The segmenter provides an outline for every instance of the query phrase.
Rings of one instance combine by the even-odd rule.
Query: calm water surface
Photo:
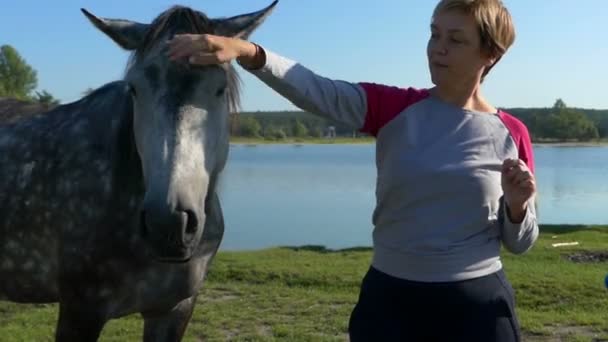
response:
[[[260,145],[256,146],[236,145],[231,146],[230,157],[222,183],[221,195],[226,221],[226,230],[222,250],[256,249],[282,245],[298,245],[313,244],[336,248],[371,245],[371,217],[375,201],[374,192],[375,178],[374,145]],[[563,224],[608,224],[608,147],[537,147],[535,149],[537,176],[540,198],[540,223]]]

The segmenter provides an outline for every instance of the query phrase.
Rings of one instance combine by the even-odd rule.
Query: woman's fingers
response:
[[[511,184],[518,185],[531,179],[533,180],[533,176],[523,161],[518,159],[509,159],[504,161],[503,166],[503,174],[507,182]]]
[[[170,48],[168,52],[169,58],[174,60],[186,57],[188,57],[193,54],[197,51],[196,47],[189,43],[182,42],[178,42],[177,44],[171,47]]]
[[[173,60],[188,57],[200,53],[209,52],[209,45],[205,36],[205,35],[182,34],[184,35],[174,35],[173,39],[168,42],[169,48],[168,52],[169,58]]]
[[[534,180],[527,180],[519,184],[519,188],[520,187],[524,189],[532,190],[535,188],[535,184]]]
[[[507,159],[503,161],[502,170],[503,173],[505,173],[512,169],[514,167],[518,165],[519,161],[516,159]]]
[[[529,180],[532,179],[532,176],[530,172],[528,171],[519,171],[516,176],[515,183],[519,184],[521,183]]]
[[[176,35],[168,42],[168,50],[167,54],[170,60],[177,60],[184,59],[193,64],[201,65],[220,64],[225,63],[236,57],[237,53],[234,44],[231,45],[231,41],[224,38],[205,34],[184,34],[182,35]]]
[[[206,65],[215,64],[222,63],[220,62],[218,54],[214,53],[198,53],[190,56],[188,60],[190,64],[202,65]]]

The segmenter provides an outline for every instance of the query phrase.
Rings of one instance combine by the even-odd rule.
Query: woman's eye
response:
[[[454,43],[458,44],[462,43],[462,40],[454,38],[451,38],[451,41]]]

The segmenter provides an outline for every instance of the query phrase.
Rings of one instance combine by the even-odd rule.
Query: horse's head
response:
[[[204,14],[188,8],[176,6],[162,13],[149,25],[128,20],[99,18],[83,9],[85,14],[93,24],[121,47],[133,52],[124,79],[131,85],[134,108],[133,129],[135,143],[141,162],[145,192],[141,215],[141,231],[145,239],[150,242],[159,259],[170,261],[187,261],[200,241],[206,217],[206,199],[226,161],[228,152],[228,114],[231,109],[235,110],[238,103],[238,79],[232,65],[195,67],[182,62],[171,62],[167,56],[167,41],[178,33],[206,33],[245,38],[261,24],[275,5],[276,1],[268,7],[260,11],[229,18],[211,19]]]

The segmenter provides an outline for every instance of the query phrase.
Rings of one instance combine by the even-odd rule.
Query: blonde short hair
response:
[[[483,74],[484,77],[490,70],[502,57],[513,43],[515,39],[515,30],[511,16],[501,0],[441,0],[437,5],[433,13],[433,17],[439,13],[455,10],[471,15],[475,19],[478,29],[480,35],[481,47],[482,52],[495,59],[494,64],[486,69]]]

